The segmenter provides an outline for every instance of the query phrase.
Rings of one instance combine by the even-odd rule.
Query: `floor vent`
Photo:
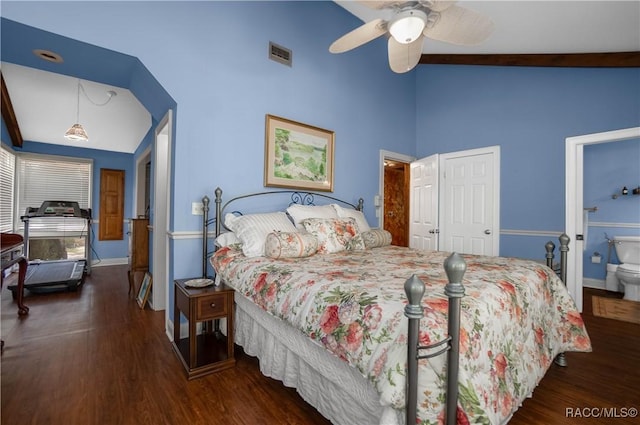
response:
[[[288,66],[292,66],[292,51],[284,47],[278,45],[272,42],[269,42],[269,57],[270,59]]]

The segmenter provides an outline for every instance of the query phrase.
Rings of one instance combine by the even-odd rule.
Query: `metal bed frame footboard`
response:
[[[406,281],[404,287],[408,302],[405,308],[405,315],[408,319],[406,411],[406,425],[415,424],[417,417],[418,366],[419,360],[434,357],[447,352],[447,385],[444,422],[448,425],[455,425],[457,421],[459,360],[460,314],[461,299],[464,295],[465,291],[462,281],[466,268],[466,264],[463,258],[457,253],[453,253],[444,261],[444,268],[447,275],[448,281],[444,291],[449,300],[448,311],[448,337],[438,342],[424,346],[419,345],[419,333],[420,321],[424,316],[424,308],[421,301],[425,291],[425,283],[414,275]],[[560,245],[560,262],[559,275],[562,282],[566,284],[567,260],[569,237],[564,233],[559,237]],[[546,253],[546,265],[553,270],[553,264],[555,244],[550,241],[545,245]],[[563,367],[568,366],[564,353],[559,353],[555,360],[556,364]],[[426,354],[420,353],[427,350]]]
[[[467,264],[459,253],[453,253],[443,262],[448,281],[444,291],[449,300],[448,313],[448,336],[441,341],[425,346],[419,345],[419,336],[420,320],[425,316],[422,301],[426,285],[414,274],[403,285],[409,303],[405,306],[405,315],[408,319],[406,407],[406,425],[415,424],[417,417],[417,400],[418,366],[419,360],[434,357],[447,352],[447,386],[445,414],[445,424],[455,425],[457,420],[460,322],[461,299],[465,294],[465,289],[462,283]],[[335,201],[361,211],[363,210],[363,198],[359,198],[357,205],[322,193],[287,190],[254,193],[233,198],[222,205],[222,191],[219,187],[215,189],[215,218],[209,218],[210,200],[208,196],[203,196],[203,263],[202,276],[206,278],[207,260],[212,251],[208,250],[209,227],[215,223],[215,237],[219,236],[223,228],[223,216],[229,205],[239,200],[252,197],[277,194],[289,194],[291,199],[290,204],[313,205],[316,197]],[[569,237],[563,233],[559,238],[560,263],[558,273],[562,282],[566,284],[567,260]],[[546,254],[546,265],[553,270],[555,244],[550,241],[545,244]],[[563,367],[567,365],[564,353],[560,353],[555,360],[556,364]]]

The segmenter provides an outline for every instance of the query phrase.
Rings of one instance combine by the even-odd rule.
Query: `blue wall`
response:
[[[584,255],[584,276],[589,278],[603,280],[606,276],[606,264],[608,260],[608,244],[607,240],[617,236],[640,235],[640,195],[632,195],[632,189],[640,187],[640,139],[635,139],[619,142],[594,145],[588,145],[584,147],[584,207],[598,207],[597,211],[588,214],[589,225],[586,248]],[[602,257],[601,264],[595,264],[591,262],[591,256],[595,252],[600,253]],[[611,263],[619,263],[615,249],[611,249]],[[621,191],[625,185],[628,189],[628,195],[622,196]],[[614,193],[618,198],[613,199]]]
[[[92,159],[93,163],[92,190],[92,214],[95,221],[99,220],[100,168],[125,170],[125,217],[129,217],[132,207],[134,175],[133,155],[121,153],[48,144],[25,141],[22,148],[11,148],[15,154],[26,153],[33,153]],[[94,263],[99,260],[116,258],[121,259],[126,258],[128,253],[128,242],[125,234],[121,240],[113,241],[98,241],[98,224],[94,222],[92,229],[92,237],[93,251],[91,257]],[[3,120],[3,142],[9,142],[9,137],[5,138],[4,132],[5,124]]]
[[[136,57],[178,104],[175,120],[171,228],[175,232],[199,231],[201,218],[191,215],[191,204],[221,186],[226,197],[263,189],[264,114],[272,114],[335,131],[335,195],[353,200],[363,196],[367,218],[374,223],[373,197],[378,191],[379,149],[419,156],[496,145],[501,145],[501,228],[537,231],[562,232],[564,225],[564,149],[566,137],[640,125],[640,69],[586,69],[421,65],[410,73],[399,75],[389,71],[384,37],[345,54],[331,55],[327,47],[337,38],[362,22],[331,2],[3,2],[2,15],[10,19]],[[200,271],[199,240],[178,237],[171,242],[171,279],[195,275]],[[502,236],[500,254],[541,258],[539,237]],[[269,40],[293,50],[293,67],[284,66],[266,58]],[[67,16],[77,17],[73,25],[68,25]]]
[[[501,145],[501,229],[562,233],[564,228],[565,174],[565,141],[567,137],[638,126],[640,125],[640,68],[598,69],[425,65],[418,67],[416,72],[417,112],[417,157],[423,157],[433,154],[497,145]],[[550,237],[502,235],[500,255],[534,258],[544,258],[544,243]]]
[[[3,2],[2,15],[6,18],[138,58],[177,103],[174,138],[171,228],[175,233],[200,231],[202,218],[191,215],[191,204],[206,194],[212,197],[215,186],[223,187],[226,197],[263,189],[265,114],[272,114],[335,131],[334,195],[354,201],[361,197],[365,198],[365,213],[371,222],[376,218],[372,200],[378,189],[379,150],[384,149],[413,155],[415,151],[415,74],[393,74],[387,65],[386,41],[381,38],[351,52],[339,55],[329,54],[328,47],[336,39],[362,22],[332,2]],[[170,247],[170,279],[200,274],[200,240],[174,237]],[[293,67],[288,67],[267,59],[269,40],[293,50]],[[75,16],[74,25],[68,25],[68,16]]]

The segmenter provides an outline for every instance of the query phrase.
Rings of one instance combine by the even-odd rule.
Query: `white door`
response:
[[[497,245],[499,229],[497,223],[496,216],[498,212],[495,206],[496,188],[494,152],[480,153],[475,150],[467,153],[458,153],[442,155],[443,165],[441,169],[441,215],[440,220],[441,228],[440,249],[444,251],[453,251],[461,253],[484,255],[498,255]]]
[[[439,186],[438,179],[438,167],[439,155],[437,154],[413,162],[411,163],[410,172],[410,230],[409,247],[425,250],[438,250],[438,190]]]

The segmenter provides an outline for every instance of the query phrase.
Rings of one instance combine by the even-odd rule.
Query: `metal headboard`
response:
[[[278,190],[253,193],[237,196],[227,201],[223,204],[222,197],[222,189],[218,187],[214,190],[215,198],[215,216],[209,219],[210,203],[210,198],[206,195],[202,198],[203,208],[203,253],[202,276],[206,278],[207,262],[207,258],[215,251],[209,251],[208,247],[209,227],[215,223],[215,238],[219,235],[224,227],[223,218],[226,211],[229,211],[231,205],[236,203],[241,200],[256,197],[289,194],[289,200],[288,206],[295,204],[302,205],[315,205],[316,199],[322,200],[331,201],[353,208],[359,211],[363,211],[364,202],[363,198],[359,198],[357,204],[334,197],[325,193],[295,190]],[[242,213],[237,210],[231,210],[235,213]]]

